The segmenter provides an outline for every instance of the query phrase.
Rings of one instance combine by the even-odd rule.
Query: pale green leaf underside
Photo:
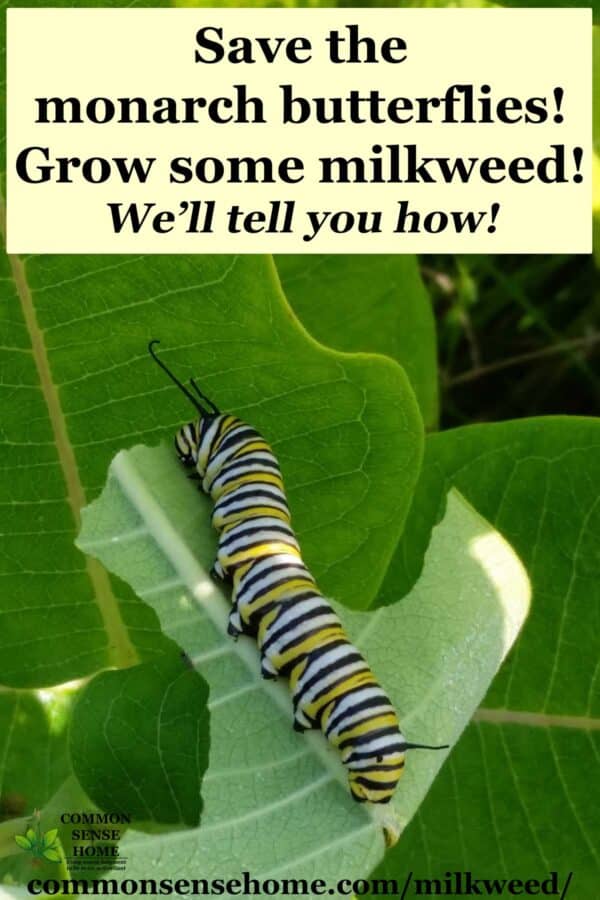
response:
[[[164,836],[132,834],[122,844],[131,877],[151,874],[153,865],[161,875],[188,874],[195,866],[206,877],[247,869],[256,877],[271,875],[332,878],[365,876],[382,856],[384,848],[381,828],[365,808],[355,804],[348,794],[343,768],[320,734],[297,735],[291,728],[291,703],[284,683],[268,684],[259,677],[258,655],[254,643],[245,637],[234,644],[224,633],[229,603],[207,572],[215,543],[206,539],[207,502],[196,494],[169,449],[139,447],[116,455],[102,496],[84,511],[79,546],[127,581],[157,612],[165,632],[182,646],[210,684],[211,757],[203,785],[204,813],[200,829]],[[450,495],[445,519],[434,532],[419,583],[401,603],[367,614],[337,608],[350,634],[364,652],[401,714],[404,730],[411,740],[455,744],[519,629],[528,608],[528,582],[519,561],[501,537],[456,493]],[[399,821],[405,825],[416,810],[446,754],[421,751],[412,755],[392,806]]]
[[[31,895],[25,886],[12,885],[8,886],[4,885],[0,885],[0,900],[14,900],[14,898],[30,898]]]

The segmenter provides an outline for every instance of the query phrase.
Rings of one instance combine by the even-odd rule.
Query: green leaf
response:
[[[50,861],[56,862],[60,862],[61,858],[60,853],[56,850],[52,848],[46,848],[42,854],[44,858]]]
[[[73,711],[70,745],[73,768],[82,786],[97,806],[106,810],[124,810],[138,821],[169,824],[198,825],[201,808],[200,786],[208,761],[209,736],[207,703],[208,689],[203,679],[177,653],[164,658],[124,670],[101,673],[90,682],[82,693]]]
[[[600,780],[597,776],[600,729],[600,699],[596,686],[600,641],[600,420],[558,417],[461,428],[428,438],[424,464],[406,530],[384,584],[381,599],[390,603],[417,579],[432,528],[443,510],[445,493],[452,485],[459,489],[511,543],[526,566],[532,585],[532,612],[516,648],[490,689],[476,724],[471,725],[443,775],[401,844],[376,874],[399,875],[408,866],[428,877],[440,877],[446,869],[466,868],[485,876],[494,870],[491,860],[501,858],[500,874],[576,869],[577,898],[595,898],[600,868]]]
[[[39,692],[13,691],[0,691],[0,882],[11,877],[18,881],[27,881],[31,876],[31,852],[23,855],[16,845],[29,851],[40,847],[35,830],[29,827],[34,810],[45,805],[70,773],[67,740],[67,729],[72,701],[76,691],[75,687],[68,689]],[[16,835],[28,842],[27,846],[19,840],[15,843]],[[54,824],[55,819],[42,820]],[[18,833],[27,830],[27,837]]]
[[[53,828],[43,834],[43,844],[45,848],[51,847],[55,842],[58,835],[58,828]]]
[[[170,448],[139,448],[116,455],[102,496],[84,511],[79,545],[132,585],[136,592],[156,609],[166,633],[182,646],[210,683],[211,741],[210,765],[203,783],[204,810],[201,828],[172,836],[127,835],[123,843],[130,878],[146,873],[149,859],[158,860],[174,877],[198,866],[206,877],[227,872],[232,860],[256,877],[286,873],[287,877],[304,877],[314,871],[324,878],[364,876],[384,851],[380,817],[394,813],[403,826],[414,813],[446,755],[442,752],[411,755],[405,776],[391,806],[375,812],[353,802],[346,786],[346,774],[319,734],[299,735],[292,730],[291,702],[285,685],[260,679],[256,644],[245,637],[234,643],[225,634],[229,602],[206,572],[214,553],[214,539],[208,540],[208,503],[193,490]],[[455,743],[519,628],[527,609],[528,585],[523,570],[510,548],[457,494],[450,495],[445,520],[434,533],[420,582],[402,603],[369,615],[335,606],[351,636],[365,654],[402,715],[403,728],[411,740]]]
[[[435,326],[430,299],[421,279],[416,257],[409,255],[360,255],[348,256],[326,255],[287,255],[274,258],[287,297],[298,316],[308,330],[317,340],[336,349],[348,352],[373,352],[390,356],[404,367],[417,398],[425,425],[429,430],[437,425],[438,411],[437,368]]]
[[[296,526],[308,561],[325,589],[356,608],[371,604],[401,532],[421,459],[422,425],[414,396],[403,371],[392,361],[368,356],[352,357],[322,348],[308,337],[289,312],[270,258],[213,256],[139,257],[49,256],[4,263],[2,286],[5,325],[0,365],[5,373],[0,389],[4,446],[0,485],[4,533],[1,566],[5,603],[0,611],[0,682],[21,687],[65,682],[110,667],[123,667],[154,656],[164,643],[154,620],[150,643],[146,623],[139,621],[133,595],[73,547],[78,509],[100,489],[112,454],[140,439],[172,438],[177,427],[193,414],[187,402],[150,359],[145,348],[150,338],[161,338],[163,356],[184,379],[193,374],[221,407],[245,416],[271,440],[280,458]]]
[[[598,893],[598,792],[597,763],[599,747],[598,732],[556,726],[526,727],[508,720],[501,723],[473,722],[466,731],[397,848],[393,848],[371,877],[403,879],[407,871],[413,871],[418,878],[444,878],[447,871],[470,871],[475,878],[498,878],[547,879],[551,871],[557,871],[561,889],[570,871],[574,873],[570,892],[576,900],[596,900]]]
[[[596,25],[592,28],[593,50],[593,88],[592,92],[593,106],[593,147],[592,170],[593,194],[592,198],[593,210],[593,245],[596,264],[600,268],[600,26]]]
[[[69,772],[69,768],[66,732],[73,691],[47,692],[41,693],[8,691],[0,691],[0,822],[30,817],[36,808],[43,806]],[[34,839],[36,832],[29,828]],[[0,862],[0,878],[2,874],[2,866]]]
[[[32,842],[26,837],[22,835],[15,835],[14,839],[18,846],[23,849],[27,850],[31,850],[32,846]]]

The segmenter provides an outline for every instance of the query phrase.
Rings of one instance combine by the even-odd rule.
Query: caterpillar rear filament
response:
[[[261,673],[266,678],[284,677],[289,680],[296,730],[319,729],[339,752],[347,769],[350,792],[357,802],[388,803],[396,788],[405,764],[405,751],[412,748],[445,749],[407,742],[400,730],[397,713],[360,652],[349,640],[336,613],[320,592],[304,561],[292,525],[279,465],[269,445],[256,430],[233,415],[221,413],[191,379],[192,394],[154,353],[155,340],[149,344],[149,353],[193,404],[199,417],[179,429],[175,437],[175,450],[184,466],[194,469],[202,489],[214,502],[212,521],[220,537],[213,574],[233,584],[228,630],[230,636],[249,635],[256,640],[261,656]],[[395,837],[387,833],[386,838],[390,843]]]

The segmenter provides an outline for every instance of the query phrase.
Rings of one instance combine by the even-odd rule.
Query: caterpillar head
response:
[[[185,424],[177,431],[174,441],[176,451],[180,461],[187,467],[197,466],[200,441],[201,421],[196,421]]]
[[[399,733],[401,744],[394,740],[387,746],[373,747],[371,756],[359,752],[353,753],[352,748],[348,748],[346,759],[342,754],[342,759],[349,769],[348,775],[350,790],[354,799],[360,802],[380,803],[388,803],[395,791],[405,766],[405,751],[411,749],[443,750],[448,749],[448,745],[435,746],[411,743],[404,740],[403,736]]]
[[[361,768],[350,768],[348,776],[350,790],[353,798],[359,802],[388,803],[395,791],[399,780],[403,772],[405,757],[404,753],[395,750],[387,753],[383,752],[378,755],[366,760],[361,760]]]
[[[194,379],[190,379],[190,384],[193,389],[194,394],[179,380],[156,354],[154,347],[161,342],[154,340],[149,343],[148,348],[150,354],[154,360],[166,373],[188,399],[199,413],[199,418],[194,422],[187,423],[178,430],[175,439],[175,448],[180,461],[186,466],[197,466],[200,446],[204,429],[209,422],[213,421],[216,416],[220,415],[219,410],[211,400],[203,394]]]

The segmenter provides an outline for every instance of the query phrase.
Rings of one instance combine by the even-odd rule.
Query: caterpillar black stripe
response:
[[[406,742],[400,730],[397,714],[360,652],[347,637],[339,619],[321,593],[301,557],[300,547],[293,531],[279,465],[269,445],[255,429],[232,415],[221,413],[191,379],[195,395],[183,385],[154,353],[155,340],[148,345],[151,355],[190,400],[198,412],[198,419],[181,427],[175,438],[175,447],[182,464],[194,469],[203,489],[214,501],[212,521],[220,536],[214,574],[233,583],[228,632],[234,637],[244,634],[256,639],[261,655],[261,668],[264,678],[287,677],[292,695],[295,730],[318,728],[338,751],[347,768],[351,794],[358,802],[388,803],[405,768],[405,750],[417,747],[440,749]]]

